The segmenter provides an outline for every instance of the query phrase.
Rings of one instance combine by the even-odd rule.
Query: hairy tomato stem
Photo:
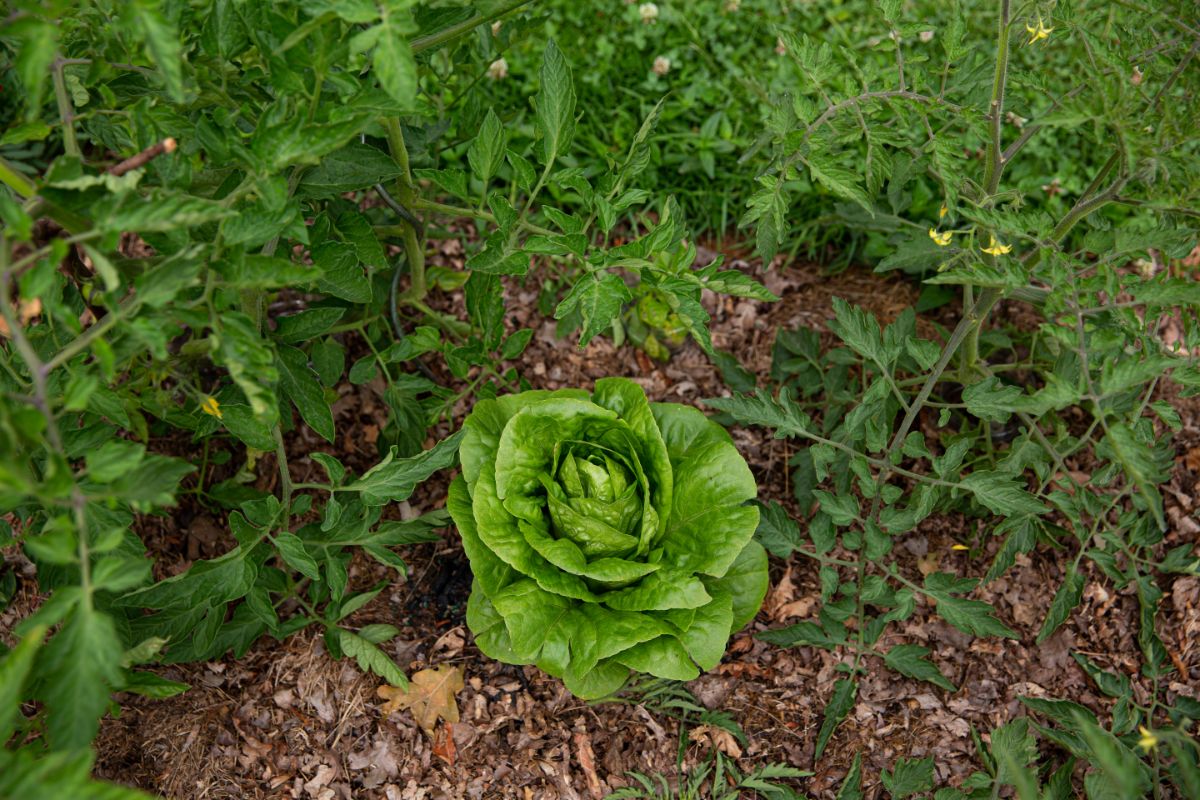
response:
[[[409,304],[414,301],[419,302],[423,301],[428,291],[426,279],[424,250],[418,231],[409,221],[405,220],[400,223],[403,230],[404,247],[409,268],[410,284],[408,289],[397,298],[397,303]],[[417,195],[411,172],[409,155],[399,119],[393,117],[386,120],[387,138],[390,153],[392,157],[401,168],[401,173],[395,182],[395,190],[399,204],[407,209],[413,208]]]

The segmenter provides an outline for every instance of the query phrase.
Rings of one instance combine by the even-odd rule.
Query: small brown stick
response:
[[[143,166],[163,153],[171,153],[176,149],[177,143],[174,138],[168,137],[133,156],[111,167],[107,172],[115,176],[119,176]]]

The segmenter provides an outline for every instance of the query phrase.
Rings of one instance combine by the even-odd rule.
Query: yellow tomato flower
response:
[[[1032,26],[1027,23],[1025,27],[1030,36],[1030,38],[1027,44],[1031,45],[1043,39],[1047,39],[1054,28],[1046,26],[1039,14],[1036,26]]]
[[[990,255],[997,256],[1009,253],[1012,250],[1011,245],[1001,244],[997,242],[994,236],[991,236],[989,246],[981,249],[983,252]]]
[[[948,211],[947,205],[943,203],[939,209],[939,219],[943,219],[947,215]]]
[[[219,403],[215,397],[210,396],[206,396],[200,406],[203,412],[218,419],[222,419],[223,415],[221,411]]]
[[[1139,726],[1138,730],[1141,735],[1138,744],[1147,752],[1156,747],[1159,741],[1154,732],[1143,726]]]
[[[956,543],[956,544],[952,545],[951,549],[957,551],[965,551],[970,550],[968,546]]]
[[[939,232],[934,228],[929,228],[929,235],[936,245],[943,247],[948,246],[950,243],[953,235],[951,231],[943,232]]]

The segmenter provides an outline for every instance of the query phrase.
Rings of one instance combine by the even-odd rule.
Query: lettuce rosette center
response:
[[[563,680],[576,696],[595,699],[618,690],[632,670],[687,681],[719,663],[729,636],[753,618],[767,589],[766,554],[752,538],[759,517],[749,501],[757,494],[753,477],[724,429],[694,409],[676,404],[650,404],[640,386],[626,379],[602,379],[591,394],[581,390],[531,391],[478,402],[465,422],[460,452],[464,473],[451,485],[449,505],[474,573],[467,620],[483,653],[508,663],[536,665]]]
[[[589,557],[603,556],[624,557],[637,551],[645,486],[634,479],[634,474],[619,454],[602,453],[582,456],[573,446],[560,461],[556,453],[556,467],[551,474],[545,474],[540,478],[546,491],[552,533],[557,538],[569,538]],[[581,443],[580,450],[592,449]]]

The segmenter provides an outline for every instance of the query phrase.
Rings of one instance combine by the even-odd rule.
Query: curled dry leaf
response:
[[[434,754],[443,760],[447,765],[452,766],[456,763],[457,750],[453,730],[453,722],[448,720],[435,737],[432,750]]]
[[[790,560],[783,574],[775,585],[769,590],[762,608],[773,621],[780,621],[781,618],[777,615],[780,608],[794,600],[796,595],[795,586],[792,579],[792,566]]]
[[[434,669],[421,670],[412,676],[407,690],[387,685],[379,687],[377,694],[386,701],[380,709],[386,714],[408,708],[420,727],[432,738],[436,724],[439,718],[451,723],[459,721],[459,712],[455,695],[464,688],[464,676],[461,668],[443,664]]]
[[[577,760],[584,774],[589,794],[593,800],[600,800],[605,795],[595,768],[595,757],[590,736],[585,731],[576,731],[573,735],[573,740],[575,745]]]
[[[737,740],[729,730],[707,724],[702,724],[692,729],[689,734],[690,741],[707,745],[710,749],[715,749],[734,759],[741,758],[742,750]]]
[[[930,551],[925,556],[918,558],[917,565],[923,577],[939,571],[942,554],[936,551]]]
[[[440,657],[455,657],[461,652],[465,643],[462,626],[456,626],[445,633],[436,640],[432,647],[432,653],[445,653]]]
[[[811,613],[818,600],[817,596],[810,595],[797,598],[796,588],[792,576],[792,566],[790,562],[776,586],[769,591],[764,605],[764,609],[771,620],[777,622],[782,622],[788,619],[799,617],[808,617]]]
[[[1184,464],[1191,472],[1200,472],[1200,445],[1189,449],[1184,458]]]

